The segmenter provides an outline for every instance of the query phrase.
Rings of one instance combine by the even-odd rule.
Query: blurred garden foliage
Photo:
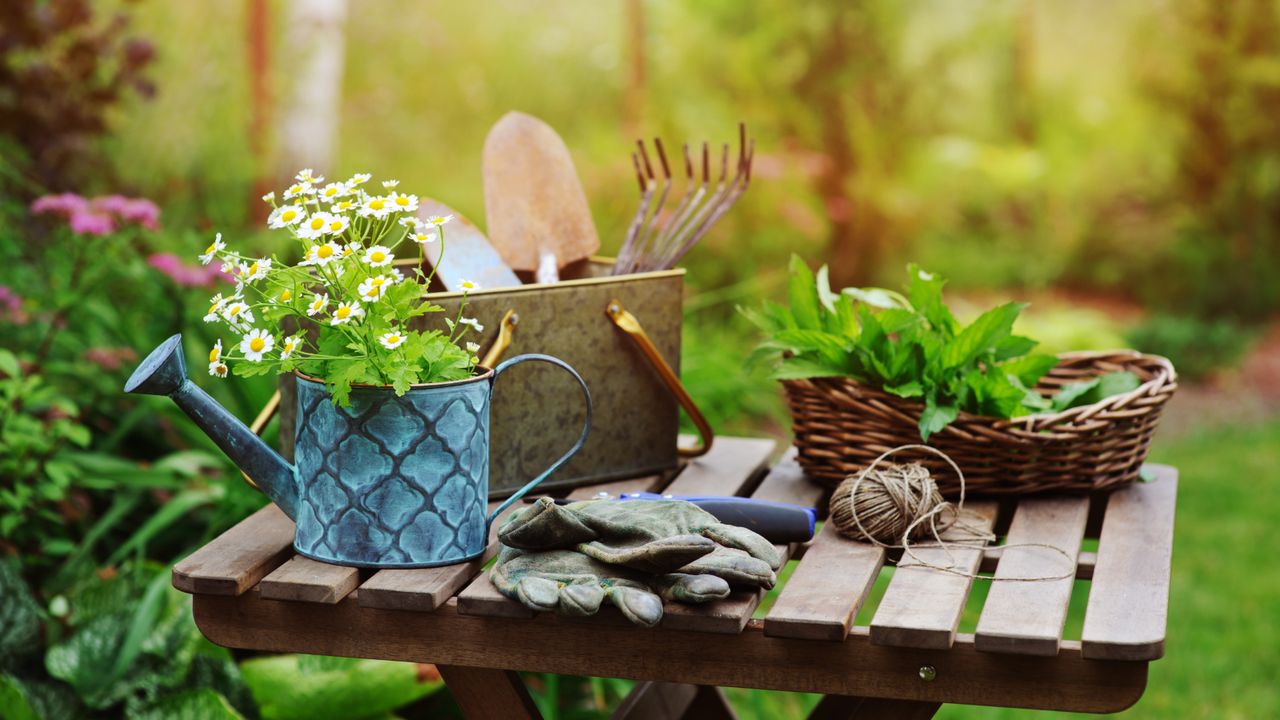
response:
[[[731,142],[740,119],[756,138],[755,178],[743,200],[688,257],[683,377],[720,432],[786,434],[786,417],[771,381],[741,369],[756,334],[733,308],[783,296],[790,253],[831,265],[832,284],[895,284],[909,259],[949,277],[962,317],[966,297],[1039,298],[1015,328],[1053,352],[1124,345],[1170,354],[1188,376],[1211,374],[1239,358],[1280,301],[1280,4],[1272,0],[1128,0],[1110,3],[1044,3],[1031,0],[573,2],[364,0],[347,5],[336,167],[316,169],[334,176],[373,170],[446,202],[483,225],[480,152],[488,127],[510,108],[542,116],[566,138],[584,182],[607,254],[617,249],[637,201],[628,154],[636,137]],[[259,193],[299,168],[280,166],[282,108],[298,77],[285,0],[188,3],[155,0],[5,0],[0,10],[0,468],[0,706],[28,708],[34,717],[116,716],[287,717],[281,675],[299,676],[297,708],[375,695],[421,706],[434,685],[401,666],[268,658],[240,664],[198,636],[183,597],[167,589],[165,566],[262,504],[205,437],[164,398],[125,397],[119,392],[140,351],[181,330],[192,357],[202,357],[215,338],[195,317],[224,280],[191,266],[216,230],[250,251],[285,252],[284,244],[266,235]],[[252,418],[273,389],[269,378],[203,385],[240,418]],[[617,683],[564,688],[590,714],[621,692]],[[560,681],[547,677],[540,698],[557,697]],[[254,51],[252,27],[264,30],[265,45]]]

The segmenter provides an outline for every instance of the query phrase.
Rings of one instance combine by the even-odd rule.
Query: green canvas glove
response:
[[[702,603],[728,596],[731,588],[723,579],[710,575],[665,574],[651,575],[598,561],[574,550],[527,551],[503,546],[494,565],[489,572],[490,580],[503,595],[536,611],[551,611],[565,616],[578,617],[595,615],[606,599],[615,606],[632,622],[647,627],[655,626],[663,615],[663,599],[686,603]]]
[[[601,562],[653,574],[664,574],[678,570],[682,573],[715,575],[730,583],[770,588],[776,581],[775,571],[782,562],[772,543],[748,529],[721,523],[711,514],[684,500],[593,500],[557,505],[549,498],[541,498],[528,508],[512,515],[499,531],[499,538],[504,545],[529,550],[574,549]]]

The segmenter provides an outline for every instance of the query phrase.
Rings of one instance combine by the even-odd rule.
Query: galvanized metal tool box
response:
[[[478,319],[484,329],[479,338],[482,357],[493,358],[492,346],[510,341],[500,357],[539,352],[555,356],[572,365],[588,383],[594,404],[594,422],[585,448],[539,487],[566,487],[662,472],[677,467],[678,412],[685,402],[701,429],[706,425],[678,384],[684,269],[610,276],[611,261],[594,259],[567,269],[561,282],[475,291],[467,296],[465,316]],[[550,366],[530,362],[508,371],[496,385],[492,406],[490,487],[493,497],[506,496],[547,467],[572,444],[583,421],[584,406],[580,390],[569,376]],[[281,438],[287,452],[293,435],[294,406],[287,377],[282,383]],[[611,305],[638,320],[652,348],[648,350],[609,316]],[[462,293],[437,293],[432,298],[447,311],[424,319],[429,327],[443,327],[443,315],[455,317]],[[663,358],[670,367],[667,380],[661,367]],[[710,440],[710,430],[703,430],[704,447]]]

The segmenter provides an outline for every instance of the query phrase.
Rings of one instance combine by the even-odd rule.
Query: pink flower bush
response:
[[[4,285],[0,285],[0,321],[6,322],[17,325],[25,325],[30,318],[23,309],[23,299],[10,288]]]
[[[147,260],[148,264],[166,275],[174,282],[181,287],[198,288],[211,288],[220,280],[231,284],[235,283],[233,276],[225,272],[217,266],[203,266],[184,263],[178,256],[170,253],[157,253],[149,256]]]
[[[71,230],[77,234],[102,236],[115,232],[120,224],[134,224],[149,230],[159,230],[160,210],[153,202],[144,198],[129,198],[116,194],[87,199],[73,192],[51,195],[46,195],[36,199],[29,207],[34,214],[54,214],[66,217]]]

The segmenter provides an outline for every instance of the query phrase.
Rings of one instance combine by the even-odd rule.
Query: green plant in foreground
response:
[[[990,417],[1008,418],[1069,409],[1137,388],[1139,381],[1131,372],[1114,373],[1063,387],[1056,396],[1046,397],[1034,388],[1057,363],[1055,356],[1031,352],[1037,344],[1033,339],[1012,334],[1012,326],[1026,304],[1010,302],[989,310],[963,327],[942,300],[943,279],[911,264],[905,295],[881,288],[847,288],[836,294],[830,289],[825,265],[815,276],[799,257],[792,256],[788,292],[790,308],[766,301],[761,310],[743,312],[768,335],[753,354],[750,362],[773,361],[775,379],[799,379],[821,377],[850,377],[903,398],[922,401],[919,427],[922,440],[948,426],[962,411]]]

